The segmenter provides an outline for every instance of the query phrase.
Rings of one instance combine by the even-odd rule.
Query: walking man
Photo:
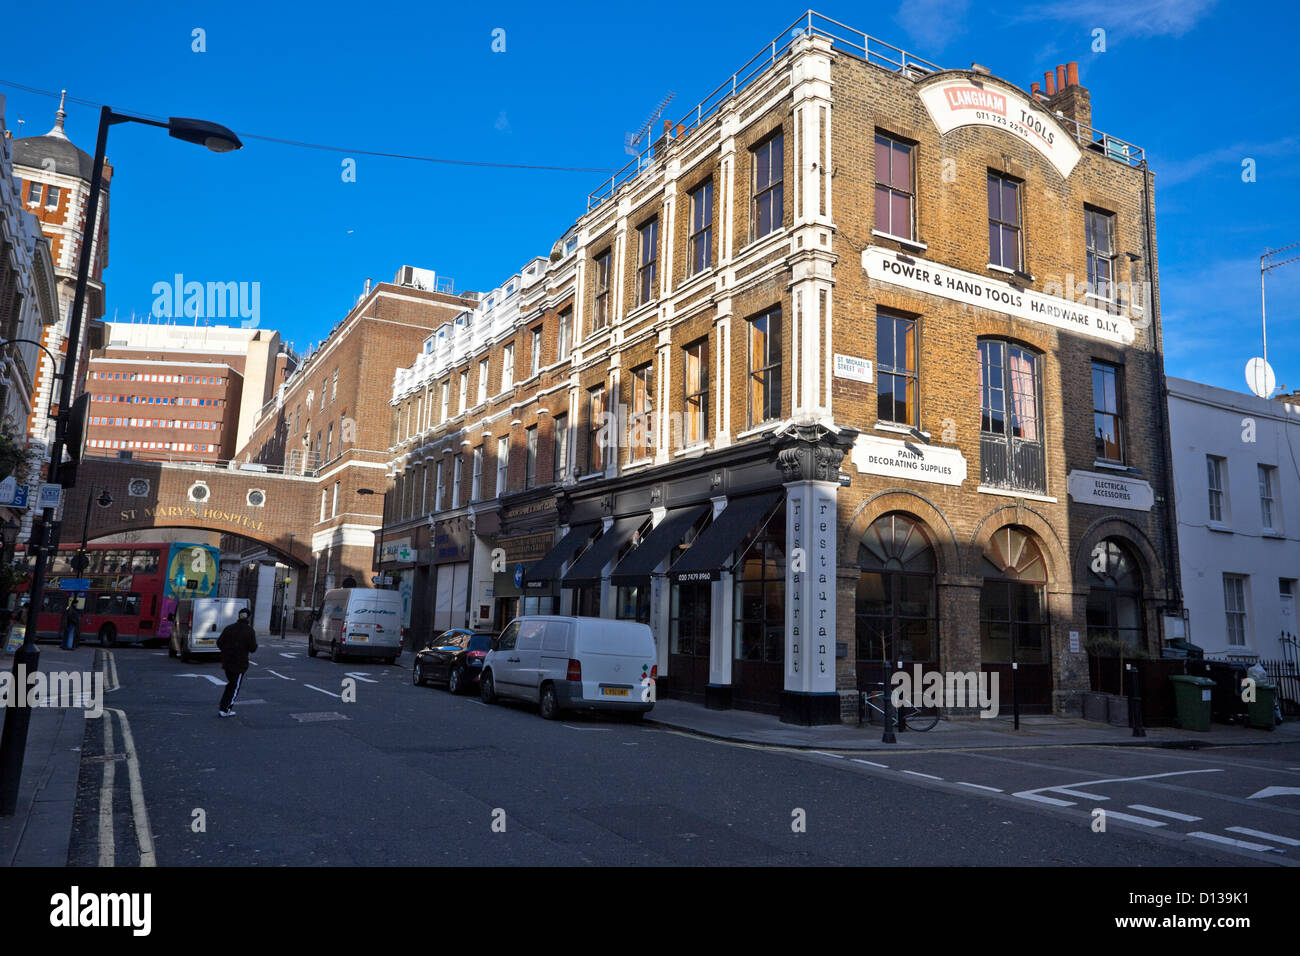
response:
[[[228,681],[219,705],[219,717],[233,717],[235,713],[232,708],[242,682],[242,678],[249,665],[249,654],[257,650],[255,630],[249,623],[249,611],[245,608],[238,611],[238,620],[225,628],[216,642],[220,651],[222,665]]]

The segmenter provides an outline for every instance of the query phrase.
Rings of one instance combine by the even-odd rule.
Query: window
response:
[[[781,310],[777,308],[749,320],[749,424],[751,428],[762,422],[780,418],[781,410]]]
[[[60,191],[60,187],[51,184],[46,186],[45,204],[46,208],[53,209],[58,206]]]
[[[1007,526],[995,532],[980,563],[983,577],[979,614],[981,658],[987,663],[1047,664],[1049,648],[1047,638],[1046,563],[1035,540],[1020,528]]]
[[[536,374],[541,370],[542,364],[542,344],[543,328],[540,326],[535,328],[531,332],[531,355],[530,374]]]
[[[710,179],[690,193],[690,211],[688,249],[688,266],[691,276],[712,266],[713,185]]]
[[[478,370],[477,399],[476,405],[486,403],[488,392],[489,359],[485,358],[479,362]]]
[[[1085,207],[1085,232],[1087,255],[1087,280],[1089,294],[1110,301],[1113,297],[1114,263],[1114,215],[1106,212]]]
[[[532,488],[536,484],[537,472],[538,437],[538,426],[530,426],[525,430],[526,440],[525,488]]]
[[[1038,355],[1010,342],[987,340],[979,343],[979,387],[981,398],[981,458],[983,483],[990,486],[1046,493],[1046,477],[1041,426],[1041,379]]]
[[[1207,456],[1207,478],[1210,522],[1224,522],[1224,472],[1226,468],[1226,459],[1216,456]]]
[[[502,355],[502,378],[500,391],[504,392],[513,386],[514,362],[514,343],[505,345]]]
[[[637,283],[637,305],[648,303],[655,298],[655,288],[657,253],[658,221],[657,217],[639,228]]]
[[[338,513],[338,502],[340,490],[340,482],[336,481],[333,486],[331,514],[336,517]]]
[[[446,422],[449,417],[450,389],[451,384],[449,380],[445,380],[441,386],[440,415],[440,423]]]
[[[496,495],[499,497],[504,494],[507,488],[509,449],[509,441],[508,437],[497,438],[496,459],[497,463],[496,486]]]
[[[753,195],[751,221],[751,236],[756,240],[783,226],[783,134],[778,134],[766,141],[753,151]]]
[[[461,480],[461,472],[463,461],[463,456],[458,454],[452,458],[452,489],[451,494],[450,507],[454,509],[460,506]]]
[[[327,391],[328,379],[323,379],[321,384],[320,395],[320,408],[325,408],[328,396]],[[208,377],[203,376],[205,383],[207,382]]]
[[[637,460],[650,457],[653,442],[652,428],[654,399],[653,394],[654,383],[653,363],[647,363],[632,369],[632,416],[630,442],[632,459]]]
[[[588,429],[586,474],[590,474],[602,471],[604,467],[603,435],[601,431],[603,424],[605,387],[601,385],[588,390],[588,410],[587,423]]]
[[[1022,264],[1020,192],[1020,182],[989,170],[987,185],[989,228],[990,264],[1014,271],[1020,271]]]
[[[337,367],[333,370],[331,388],[331,400],[337,400],[337,395],[339,375],[339,370]]]
[[[559,414],[554,417],[553,450],[553,480],[558,482],[566,480],[568,476],[568,453],[569,435],[567,414]]]
[[[1223,578],[1224,596],[1228,644],[1232,646],[1245,646],[1247,629],[1246,576],[1224,573]]]
[[[1097,459],[1110,462],[1123,463],[1122,418],[1120,401],[1121,389],[1120,369],[1110,363],[1094,360],[1092,364],[1095,451]]]
[[[709,366],[708,341],[706,337],[688,345],[685,350],[684,409],[685,416],[684,429],[685,441],[687,445],[706,441],[708,436]]]
[[[863,536],[858,555],[859,574],[855,602],[855,627],[858,661],[891,661],[936,662],[938,658],[937,633],[936,563],[933,548],[920,525],[900,513],[877,518]]]
[[[41,199],[42,189],[42,184],[37,182],[29,182],[27,203],[39,205]]]
[[[1098,543],[1092,552],[1088,575],[1089,590],[1086,607],[1087,634],[1091,650],[1114,653],[1111,649],[1123,649],[1126,656],[1145,648],[1142,606],[1142,578],[1135,559],[1127,546],[1112,537]]]
[[[875,139],[875,230],[896,237],[914,239],[915,194],[913,176],[913,146],[877,132]]]
[[[758,527],[741,548],[734,586],[734,658],[740,661],[778,663],[783,661],[785,645],[786,525],[784,504],[780,504],[764,524]]]
[[[607,251],[595,259],[595,291],[592,316],[591,329],[593,333],[605,328],[609,321],[609,295],[611,252]]]
[[[557,361],[563,361],[568,358],[572,344],[573,322],[573,311],[571,307],[559,313],[558,320],[558,330]]]
[[[328,461],[332,459],[333,422],[331,422],[327,428],[327,435],[325,455],[325,460]]]
[[[878,418],[882,421],[912,427],[919,427],[919,398],[917,322],[915,318],[902,316],[877,310],[877,368]]]
[[[1257,466],[1262,525],[1265,530],[1272,531],[1277,530],[1280,526],[1277,517],[1275,503],[1276,467],[1261,464]]]
[[[459,398],[458,413],[464,413],[467,407],[469,380],[469,374],[468,370],[464,370],[459,373]]]

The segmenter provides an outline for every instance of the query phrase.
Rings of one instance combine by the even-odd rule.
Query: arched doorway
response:
[[[1117,538],[1105,538],[1095,546],[1090,555],[1088,570],[1089,591],[1086,608],[1087,634],[1090,648],[1112,650],[1130,656],[1146,649],[1144,618],[1142,607],[1143,580],[1138,562],[1131,549]]]
[[[901,659],[907,669],[918,662],[927,670],[939,668],[935,551],[920,522],[902,514],[888,514],[876,520],[864,533],[859,549],[859,577],[856,590],[855,629],[857,656],[857,677],[859,690],[884,680]]]
[[[1051,713],[1052,684],[1048,612],[1046,596],[1047,566],[1038,544],[1028,532],[1014,525],[1000,528],[992,537],[981,560],[984,581],[981,592],[979,621],[982,665],[983,672],[999,674],[999,709],[1010,710],[1014,695],[1018,698],[1022,712]]]

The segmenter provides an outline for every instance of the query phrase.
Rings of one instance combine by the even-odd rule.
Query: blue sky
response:
[[[804,11],[799,5],[749,0],[743,21],[733,5],[656,3],[648,19],[634,5],[481,3],[463,10],[414,3],[316,4],[308,15],[240,1],[183,11],[171,2],[136,2],[105,19],[104,4],[72,0],[59,7],[60,43],[51,46],[25,30],[7,39],[0,79],[146,114],[196,116],[224,123],[238,132],[343,147],[339,153],[250,140],[239,154],[214,155],[143,126],[118,126],[110,135],[109,158],[115,164],[107,317],[150,312],[153,284],[181,273],[193,280],[261,282],[261,322],[302,348],[323,337],[354,301],[367,277],[389,280],[403,263],[434,269],[464,289],[491,289],[534,255],[543,255],[582,211],[602,173],[465,167],[357,155],[366,150],[479,161],[615,170],[627,161],[623,142],[671,90],[671,116],[684,114]],[[1077,59],[1098,128],[1145,147],[1156,176],[1157,221],[1168,371],[1172,374],[1244,391],[1243,364],[1260,350],[1259,256],[1265,249],[1300,240],[1300,125],[1292,70],[1300,13],[1294,3],[1231,4],[1223,0],[1048,0],[1031,4],[919,0],[870,4],[826,2],[817,11],[948,68],[978,62],[1023,87],[1057,64]],[[1269,352],[1280,383],[1300,389],[1299,261],[1268,278]],[[41,135],[52,125],[56,100],[1,85],[14,135]],[[72,102],[66,126],[74,142],[91,152],[98,111]],[[356,182],[343,182],[341,163],[356,158]],[[194,28],[205,30],[206,52],[192,51]],[[505,30],[505,53],[492,52],[493,30]],[[1254,159],[1255,182],[1242,182],[1244,159]],[[1105,51],[1094,52],[1097,29],[1104,30]]]

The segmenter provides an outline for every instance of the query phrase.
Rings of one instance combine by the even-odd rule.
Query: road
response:
[[[160,651],[124,647],[102,654],[109,675],[106,720],[89,720],[69,863],[118,866],[499,864],[504,865],[1050,865],[1234,866],[1300,863],[1300,745],[1185,751],[1135,748],[1072,747],[842,755],[737,745],[588,715],[545,722],[528,706],[496,705],[411,685],[408,652],[397,665],[307,659],[303,643],[264,639],[231,720],[216,717],[222,675],[216,663],[179,663]],[[349,675],[355,682],[355,701],[346,700]]]

